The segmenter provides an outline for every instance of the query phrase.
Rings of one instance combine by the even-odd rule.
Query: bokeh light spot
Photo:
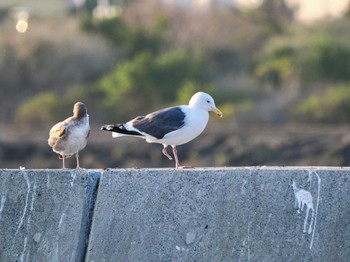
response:
[[[27,31],[28,27],[28,22],[24,20],[19,20],[16,25],[16,30],[20,33],[25,33]]]

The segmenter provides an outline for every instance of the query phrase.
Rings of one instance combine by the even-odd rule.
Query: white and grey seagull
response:
[[[158,143],[163,144],[163,148],[162,153],[172,161],[172,157],[167,152],[168,145],[172,146],[176,168],[186,168],[190,166],[180,166],[177,153],[176,146],[184,144],[192,140],[198,136],[204,131],[209,119],[209,111],[213,111],[217,116],[222,117],[222,112],[217,108],[213,99],[209,94],[202,92],[198,92],[192,96],[188,105],[183,105],[171,107],[156,111],[145,116],[139,116],[126,123],[102,126],[100,129],[112,132],[112,137],[131,136],[143,138],[149,143]]]
[[[77,168],[80,168],[79,159],[79,152],[86,146],[88,137],[90,132],[89,120],[89,116],[87,113],[87,108],[84,103],[80,102],[76,102],[74,106],[73,111],[73,116],[68,118],[63,121],[56,124],[50,129],[48,143],[54,152],[58,153],[62,159],[63,163],[63,168],[65,168],[65,158],[70,157],[75,154],[76,156]]]

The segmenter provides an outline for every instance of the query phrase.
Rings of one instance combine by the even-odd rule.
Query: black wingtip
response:
[[[101,126],[100,130],[108,131],[112,131],[113,129],[113,125],[103,125],[105,126]]]
[[[101,127],[101,130],[112,132],[114,132],[127,135],[136,136],[143,136],[142,134],[136,131],[132,130],[131,131],[127,130],[123,124],[116,124],[114,125],[105,125]]]

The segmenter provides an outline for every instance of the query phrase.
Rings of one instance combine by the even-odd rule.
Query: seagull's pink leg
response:
[[[167,158],[168,156],[169,161],[170,160],[174,159],[169,155],[167,151],[167,146],[169,145],[163,144],[163,148],[162,152]]]
[[[179,162],[177,153],[176,146],[172,146],[173,150],[174,158],[175,158],[175,162],[176,166],[175,164],[176,169],[192,168],[194,167],[190,166],[181,166]]]
[[[63,167],[64,170],[65,168],[65,157],[66,156],[62,155]]]

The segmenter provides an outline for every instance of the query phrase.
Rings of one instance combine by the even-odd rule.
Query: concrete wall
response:
[[[249,168],[202,168],[186,170],[160,169],[67,170],[0,170],[0,261],[147,261],[350,261],[350,168],[307,168],[253,167]]]

